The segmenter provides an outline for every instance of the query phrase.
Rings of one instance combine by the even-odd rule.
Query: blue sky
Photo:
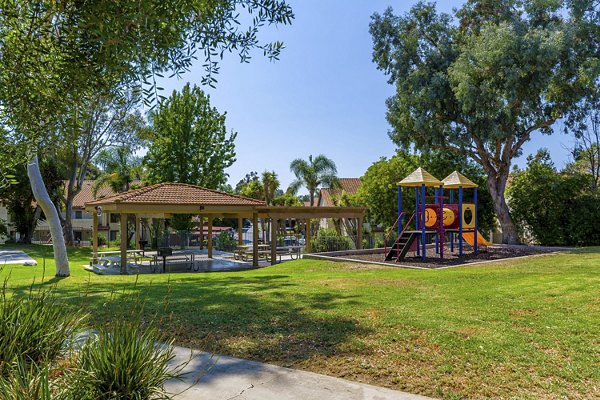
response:
[[[289,172],[289,164],[295,158],[307,158],[309,154],[325,154],[337,163],[339,177],[360,177],[371,164],[383,156],[391,157],[396,149],[387,134],[389,126],[385,118],[385,100],[393,94],[394,86],[387,84],[387,78],[372,62],[372,42],[368,30],[371,15],[375,12],[383,12],[387,6],[393,6],[395,13],[406,12],[416,1],[344,0],[289,0],[296,16],[292,26],[265,27],[259,36],[266,41],[282,40],[286,46],[278,62],[270,62],[257,51],[249,64],[240,64],[238,56],[231,54],[222,62],[216,89],[204,87],[211,97],[211,103],[222,112],[227,111],[227,128],[238,132],[236,143],[237,161],[228,171],[232,186],[250,171],[274,170],[278,175],[284,190],[295,177]],[[564,147],[571,145],[572,139],[560,132],[548,137],[537,133],[525,147],[525,155],[515,162],[524,167],[524,157],[542,147],[548,147],[556,165],[561,168],[568,159],[568,154]],[[167,96],[174,89],[178,90],[188,81],[199,85],[203,73],[200,59],[191,71],[178,81],[174,78],[163,84]],[[456,0],[438,1],[438,9],[449,12],[464,2]]]

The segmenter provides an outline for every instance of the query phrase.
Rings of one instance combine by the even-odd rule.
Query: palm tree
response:
[[[267,205],[272,205],[272,202],[275,197],[276,192],[280,185],[277,175],[274,171],[268,172],[270,171],[264,171],[261,176],[261,181],[263,189],[264,199]]]
[[[321,154],[313,158],[310,154],[308,161],[301,159],[296,159],[291,162],[290,167],[290,171],[296,176],[296,180],[291,183],[288,189],[289,192],[296,193],[300,187],[305,186],[309,192],[310,200],[310,207],[314,206],[314,199],[317,189],[322,186],[331,187],[338,187],[339,183],[337,177],[337,169],[334,161]]]
[[[95,198],[97,193],[102,187],[108,186],[116,193],[130,190],[130,184],[136,179],[140,179],[142,170],[140,157],[135,156],[129,147],[125,146],[120,147],[111,147],[101,151],[95,159],[96,164],[102,168],[104,172],[96,179],[92,187],[92,193]]]

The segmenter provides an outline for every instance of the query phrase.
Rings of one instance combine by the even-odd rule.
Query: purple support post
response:
[[[435,244],[436,254],[439,254],[439,236],[438,238],[439,232],[436,232],[435,239]],[[436,188],[434,188],[434,203],[439,205],[439,196],[438,189]],[[439,206],[438,208],[436,217],[438,218],[438,225],[439,223]],[[435,230],[438,231],[438,229]]]
[[[415,189],[416,196],[415,211],[415,229],[419,231],[419,224],[420,220],[419,215],[419,203],[420,205],[419,196],[419,189],[417,186]],[[416,255],[419,256],[420,254],[420,248],[419,239],[417,236],[416,243]]]
[[[450,249],[452,253],[454,250],[454,232],[450,232]],[[453,193],[452,189],[449,189],[449,198],[450,204],[453,204]]]
[[[439,191],[440,196],[439,201],[439,206],[440,212],[439,210],[440,220],[440,232],[438,233],[440,236],[440,256],[443,260],[444,256],[444,248],[445,236],[444,217],[443,208],[444,204],[443,197],[443,186],[440,186]]]
[[[475,220],[474,237],[474,254],[477,255],[478,251],[478,189],[474,188],[473,194],[474,198],[474,208],[475,206],[474,215]]]
[[[401,233],[403,228],[402,225],[402,218],[400,217],[402,213],[402,191],[401,186],[398,186],[397,202],[398,206],[398,225],[397,229],[399,237]]]
[[[421,238],[422,244],[421,242],[422,250],[422,260],[425,261],[426,259],[426,235],[425,214],[425,210],[426,186],[423,184],[421,187],[421,191],[422,211],[422,219],[421,223],[422,223],[421,229],[422,231]]]
[[[461,185],[458,190],[459,201],[458,205],[459,217],[459,233],[458,237],[459,247],[459,256],[462,257],[463,253],[463,236],[462,238],[463,230],[463,226],[462,222],[463,218],[463,189]]]

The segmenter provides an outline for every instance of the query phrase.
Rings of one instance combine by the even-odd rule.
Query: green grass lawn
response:
[[[71,250],[72,276],[64,279],[54,278],[54,261],[46,260],[46,274],[43,278],[43,252],[51,258],[51,249],[38,246],[18,246],[38,260],[38,267],[6,266],[0,276],[7,277],[10,288],[23,294],[32,287],[52,287],[72,307],[83,306],[91,315],[91,324],[102,324],[118,318],[131,318],[143,301],[142,317],[148,319],[159,314],[159,327],[179,344],[229,355],[268,362],[441,398],[600,398],[600,248],[566,254],[541,256],[486,265],[427,271],[303,260],[252,271],[129,276],[99,276],[85,272],[80,265],[89,262],[89,249]]]

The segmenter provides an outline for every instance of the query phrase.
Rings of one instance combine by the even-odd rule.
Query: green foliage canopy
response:
[[[535,157],[529,157],[526,169],[513,174],[513,178],[507,192],[514,217],[519,223],[520,233],[526,241],[532,241],[545,245],[600,245],[600,226],[592,221],[600,219],[600,194],[589,186],[590,175],[580,172],[558,172],[554,166],[546,150],[540,150]]]
[[[226,183],[227,175],[224,170],[235,162],[235,143],[236,133],[227,134],[225,123],[226,114],[220,114],[216,108],[210,106],[210,98],[196,85],[192,89],[188,83],[180,93],[174,92],[168,99],[161,103],[158,109],[151,117],[153,129],[150,139],[150,145],[143,162],[147,168],[149,183],[170,182],[188,183],[214,189]]]
[[[281,42],[263,43],[258,38],[258,30],[266,24],[290,24],[295,15],[285,1],[273,0],[183,0],[167,1],[157,0],[89,1],[20,0],[0,1],[0,119],[20,143],[27,143],[30,151],[37,149],[33,144],[53,142],[63,116],[79,102],[83,93],[91,88],[97,93],[123,93],[132,89],[143,96],[147,104],[152,105],[158,100],[160,90],[155,81],[165,74],[179,75],[187,71],[194,60],[200,56],[205,59],[203,83],[214,84],[219,68],[218,62],[226,52],[237,52],[242,62],[250,61],[252,49],[260,49],[269,59],[277,59],[283,46]],[[250,22],[245,26],[240,23],[241,17]]]
[[[93,196],[95,197],[99,189],[106,186],[110,187],[114,193],[128,191],[133,181],[141,178],[142,174],[141,158],[135,155],[131,147],[127,146],[116,146],[107,148],[101,151],[95,159],[96,164],[102,168],[103,173],[97,177],[92,187]]]
[[[14,170],[14,183],[0,188],[0,202],[5,206],[10,217],[12,227],[20,236],[19,242],[26,243],[31,243],[33,238],[33,234],[39,220],[44,218],[42,211],[36,203],[27,177],[26,168],[22,165],[18,165]],[[50,196],[55,203],[58,203],[64,192],[63,181],[55,158],[49,157],[41,162],[41,172],[44,180],[48,182],[48,189]]]
[[[272,205],[277,206],[303,206],[303,202],[296,196],[291,193],[287,192],[281,195],[274,198],[272,202]]]
[[[337,169],[334,161],[322,154],[320,154],[315,157],[309,154],[308,161],[299,158],[292,161],[290,165],[290,171],[297,177],[289,186],[288,191],[295,194],[303,185],[309,191],[310,206],[314,205],[315,192],[322,186],[329,187],[338,187],[337,173]]]

